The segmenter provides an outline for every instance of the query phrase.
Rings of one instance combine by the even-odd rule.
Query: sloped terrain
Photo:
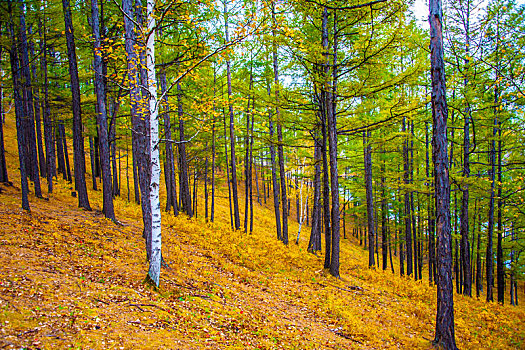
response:
[[[78,210],[76,198],[71,197],[71,185],[60,180],[55,185],[55,191],[46,201],[30,195],[31,213],[21,211],[19,184],[15,179],[13,186],[1,185],[0,204],[0,348],[56,349],[61,348],[103,349],[340,349],[431,348],[435,310],[435,289],[426,283],[367,268],[367,254],[351,239],[343,240],[341,256],[341,280],[328,276],[322,268],[323,257],[306,253],[306,237],[297,245],[283,246],[276,238],[271,209],[256,204],[254,234],[230,231],[228,220],[227,188],[220,187],[217,202],[217,223],[206,223],[201,214],[196,220],[163,212],[163,254],[167,265],[162,268],[160,290],[155,291],[143,282],[147,269],[139,206],[121,199],[115,201],[118,225],[105,219],[100,212],[101,192],[89,191],[93,212]],[[525,313],[522,307],[503,306],[456,295],[456,339],[461,349],[518,349],[525,347]],[[16,169],[16,142],[7,142],[9,169]],[[8,119],[6,140],[15,140],[13,125]],[[289,230],[295,236],[298,226],[294,221]],[[18,177],[18,171],[10,170],[10,179]],[[303,226],[303,236],[308,236],[309,228]],[[525,300],[520,289],[521,301]]]

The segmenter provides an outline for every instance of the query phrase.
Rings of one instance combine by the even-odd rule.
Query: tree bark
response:
[[[69,0],[62,0],[64,16],[68,58],[72,97],[73,123],[73,137],[75,188],[78,193],[79,207],[83,208],[86,210],[91,210],[88,197],[85,176],[85,166],[84,143],[82,132],[82,122],[80,98],[80,88],[79,84],[76,51],[70,5]]]
[[[25,5],[22,1],[20,4],[20,30],[19,28],[20,35],[19,40],[21,44],[19,50],[21,67],[20,67],[23,80],[24,80],[23,99],[23,106],[25,110],[26,122],[26,133],[27,139],[24,140],[29,148],[29,157],[26,165],[31,165],[27,167],[31,172],[30,177],[34,183],[35,196],[38,198],[42,198],[39,173],[38,151],[37,149],[35,129],[35,120],[33,96],[33,88],[31,82],[30,64],[29,59],[28,50],[27,35],[25,19]]]
[[[403,180],[406,187],[404,197],[404,204],[405,212],[404,210],[405,233],[406,249],[407,275],[411,275],[413,273],[412,240],[411,217],[410,192],[408,186],[410,183],[410,176],[409,153],[408,140],[406,134],[403,144],[403,157],[404,161],[403,163],[404,171]],[[405,134],[407,132],[406,121],[403,117],[402,130]]]
[[[273,193],[274,211],[275,215],[277,236],[278,240],[282,240],[282,236],[280,216],[279,195],[279,189],[277,177],[276,160],[276,153],[274,143],[274,132],[273,117],[272,112],[269,108],[268,112],[269,124],[268,122],[269,131],[270,145],[269,143],[271,162],[272,182]],[[271,91],[269,83],[267,85],[267,92],[270,98],[271,94]]]
[[[10,58],[11,72],[13,84],[13,90],[15,105],[15,111],[17,135],[18,153],[21,183],[22,195],[21,201],[23,210],[30,211],[30,206],[28,198],[28,194],[29,190],[25,164],[25,142],[24,138],[25,134],[23,128],[22,119],[23,117],[22,96],[20,92],[21,87],[21,80],[17,54],[18,50],[16,43],[12,12],[12,4],[10,0],[8,3],[9,17],[9,26],[11,41]]]
[[[110,169],[108,133],[107,132],[107,122],[106,93],[103,81],[102,64],[102,48],[99,27],[99,17],[97,0],[91,0],[91,7],[92,15],[91,24],[93,32],[94,42],[93,52],[94,52],[95,89],[97,100],[97,108],[98,110],[97,119],[99,138],[103,188],[103,210],[105,217],[114,221],[116,220],[114,210]]]
[[[443,21],[441,0],[429,0],[430,39],[432,91],[431,95],[433,122],[433,156],[436,200],[436,209],[438,244],[437,251],[437,308],[434,344],[441,346],[446,349],[458,349],[455,342],[454,327],[453,288],[452,279],[450,209],[450,190],[447,153],[447,121],[448,111],[446,95],[442,27]]]
[[[372,176],[372,162],[371,155],[372,151],[369,143],[370,133],[371,132],[367,131],[363,133],[364,160],[365,176],[366,201],[367,209],[368,240],[369,260],[369,267],[375,266],[374,253],[374,245],[375,235],[374,216],[373,199]]]
[[[288,243],[288,217],[289,209],[287,203],[288,203],[286,183],[286,175],[284,163],[284,150],[282,128],[282,122],[279,103],[279,76],[278,65],[276,35],[275,1],[272,0],[272,24],[273,46],[272,54],[273,60],[273,68],[275,88],[274,88],[277,131],[278,144],[277,149],[278,153],[281,193],[282,215],[282,241],[286,246]]]
[[[231,176],[232,196],[234,215],[234,226],[235,230],[240,230],[240,219],[238,197],[237,174],[236,156],[235,147],[235,135],[234,116],[232,94],[230,59],[226,59],[227,77],[228,106],[229,114],[229,121],[230,143],[230,152]],[[228,15],[226,1],[224,4],[225,32],[225,40],[227,44],[229,42],[228,21]]]
[[[159,191],[160,185],[160,168],[159,145],[160,145],[158,127],[159,129],[157,91],[155,65],[155,51],[154,44],[155,40],[156,22],[154,14],[155,0],[147,0],[147,29],[149,34],[147,37],[146,52],[147,74],[149,97],[149,116],[150,114],[149,133],[151,158],[150,169],[150,189],[149,193],[150,197],[151,217],[151,244],[150,263],[148,275],[158,288],[159,285],[160,272],[162,255],[161,254],[161,215]]]

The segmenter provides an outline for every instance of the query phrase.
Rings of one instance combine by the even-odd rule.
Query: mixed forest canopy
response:
[[[350,263],[341,253],[341,240],[352,239],[368,251],[368,266],[437,286],[437,312],[434,343],[454,350],[453,292],[492,302],[518,304],[518,285],[525,280],[525,6],[512,0],[428,2],[429,22],[422,26],[416,22],[411,2],[395,0],[354,1],[326,0],[199,1],[139,0],[9,0],[0,2],[0,183],[20,183],[22,209],[31,211],[30,192],[40,201],[54,192],[58,177],[73,184],[71,193],[86,212],[98,207],[117,227],[120,223],[114,204],[116,197],[140,205],[144,246],[149,264],[146,280],[158,289],[163,271],[171,263],[163,257],[162,230],[165,217],[203,218],[208,228],[216,221],[216,204],[226,188],[230,230],[251,235],[260,205],[270,208],[275,226],[268,234],[285,246],[304,244],[304,253],[323,257],[319,267],[340,279],[340,267]],[[8,168],[6,144],[17,143],[17,168]],[[16,124],[16,140],[5,137],[4,126],[10,116]],[[91,191],[102,191],[102,203],[94,203]]]

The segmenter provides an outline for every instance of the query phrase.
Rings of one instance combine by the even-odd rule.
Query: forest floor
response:
[[[323,258],[306,252],[308,228],[303,226],[303,238],[296,246],[297,222],[290,223],[291,243],[287,248],[276,239],[272,211],[268,206],[255,205],[256,226],[253,234],[230,230],[227,189],[220,187],[217,202],[217,223],[204,222],[201,207],[197,220],[163,213],[163,256],[169,266],[162,268],[160,288],[157,292],[143,282],[147,269],[139,206],[117,197],[115,205],[119,226],[105,219],[101,213],[101,191],[90,191],[91,212],[78,209],[77,199],[71,196],[71,184],[58,180],[55,184],[55,191],[44,200],[30,196],[31,213],[21,211],[19,183],[15,179],[13,185],[1,185],[0,202],[0,348],[53,349],[318,349],[424,349],[432,347],[436,304],[436,289],[425,280],[420,281],[367,267],[367,253],[351,238],[341,240],[341,279],[332,278],[322,268]],[[457,343],[460,349],[523,349],[525,345],[525,310],[523,306],[513,307],[455,295],[455,318]],[[17,169],[16,143],[13,122],[8,119],[6,137],[10,169]],[[11,181],[19,176],[18,170],[10,170]],[[521,287],[520,300],[525,301]]]

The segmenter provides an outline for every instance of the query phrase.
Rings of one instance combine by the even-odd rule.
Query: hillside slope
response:
[[[139,206],[118,198],[115,203],[119,226],[105,219],[100,213],[101,193],[89,191],[93,212],[78,210],[76,198],[71,197],[71,185],[59,180],[52,195],[46,201],[30,197],[31,213],[21,211],[19,184],[15,179],[13,186],[1,185],[0,208],[0,348],[56,349],[61,348],[106,349],[339,349],[431,348],[435,313],[435,288],[422,281],[418,282],[366,267],[366,253],[350,239],[342,241],[340,281],[329,276],[321,269],[323,259],[306,252],[307,240],[285,247],[276,240],[271,210],[256,204],[256,228],[253,234],[230,231],[228,222],[228,204],[223,187],[218,197],[216,224],[205,223],[202,218],[190,219],[163,213],[163,255],[168,265],[161,270],[161,290],[154,291],[142,283],[147,271]],[[457,345],[463,349],[518,349],[525,347],[525,313],[522,307],[503,306],[455,295]],[[18,178],[15,135],[12,120],[8,119],[6,127],[8,154],[11,180]],[[290,232],[297,234],[297,223],[292,223]],[[303,227],[303,235],[307,236],[309,230]]]

